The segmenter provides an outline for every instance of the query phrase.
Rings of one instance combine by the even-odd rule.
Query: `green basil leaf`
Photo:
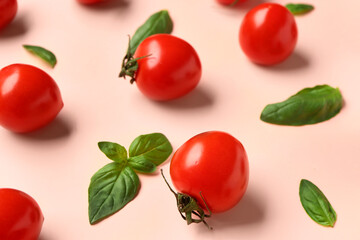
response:
[[[300,15],[305,14],[313,10],[315,8],[311,5],[307,4],[295,4],[289,3],[291,4],[286,4],[286,8],[294,15]]]
[[[135,33],[132,37],[130,43],[130,53],[133,55],[141,42],[148,37],[155,34],[166,33],[170,34],[172,32],[173,28],[173,23],[171,19],[167,10],[162,10],[150,16],[145,23],[138,28]]]
[[[88,191],[89,201],[89,220],[91,224],[95,224],[103,219],[116,212],[122,208],[135,197],[138,192],[140,184],[137,174],[129,167],[117,162],[113,162],[105,166],[93,175]]]
[[[131,144],[129,150],[129,155],[131,160],[137,162],[145,160],[149,161],[156,165],[160,165],[162,163],[169,157],[173,150],[171,145],[167,138],[163,134],[159,133],[152,133],[154,134],[141,135],[134,140]]]
[[[129,166],[134,170],[143,173],[151,173],[155,171],[156,169],[156,165],[150,161],[147,160],[143,158],[139,158],[135,157],[133,158],[129,158],[128,162],[128,166]]]
[[[302,178],[300,185],[300,189],[299,191],[300,199],[301,203],[307,214],[316,222],[321,225],[333,227],[337,219],[337,215],[330,203],[320,189],[311,182]]]
[[[122,162],[127,160],[127,153],[126,149],[122,146],[116,143],[111,142],[107,142],[103,141],[98,143],[98,146],[103,153],[110,159],[117,162]]]
[[[260,117],[262,121],[274,124],[296,126],[318,123],[330,119],[339,113],[343,105],[343,99],[339,89],[337,88],[333,88],[327,85],[320,85],[312,88],[306,88],[282,102],[267,105],[262,112]]]
[[[39,46],[27,45],[23,45],[24,48],[30,52],[36,55],[44,60],[48,63],[53,67],[56,65],[57,61],[56,56],[50,51],[46,49]]]

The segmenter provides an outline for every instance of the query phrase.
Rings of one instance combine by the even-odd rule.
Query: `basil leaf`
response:
[[[105,166],[93,175],[88,191],[89,197],[89,220],[92,225],[100,221],[106,217],[116,212],[122,208],[135,197],[138,191],[140,183],[137,174],[129,167],[119,163],[113,162]]]
[[[151,173],[155,171],[156,169],[156,165],[150,161],[147,160],[143,158],[139,158],[135,157],[133,158],[129,158],[128,163],[128,165],[134,170],[143,173]]]
[[[291,4],[286,4],[286,8],[294,15],[300,15],[305,14],[313,10],[315,8],[311,5],[307,4],[295,4],[289,3]]]
[[[156,165],[159,165],[165,161],[169,157],[173,150],[171,145],[167,138],[163,134],[159,133],[152,133],[154,134],[141,135],[134,140],[131,144],[129,150],[129,155],[131,160],[139,162],[145,160],[149,161]]]
[[[98,143],[98,146],[103,153],[110,159],[117,162],[122,162],[127,160],[127,153],[126,149],[122,146],[116,143],[111,142],[107,142],[103,141]]]
[[[54,68],[57,62],[56,56],[50,51],[46,49],[39,46],[27,45],[23,45],[24,48],[30,52],[36,55],[44,60],[48,63]]]
[[[338,88],[333,88],[327,85],[320,85],[313,88],[306,88],[282,102],[268,105],[265,107],[260,117],[262,121],[274,124],[296,126],[318,123],[330,119],[339,113],[343,105],[343,98]]]
[[[138,28],[135,33],[132,37],[130,43],[130,53],[133,55],[141,42],[148,37],[155,34],[166,33],[170,34],[172,32],[173,28],[173,23],[171,19],[167,10],[162,10],[150,16],[145,23]]]
[[[302,178],[300,185],[300,188],[299,192],[301,204],[309,216],[316,222],[321,225],[333,227],[337,219],[337,215],[330,203],[320,189],[311,182]]]

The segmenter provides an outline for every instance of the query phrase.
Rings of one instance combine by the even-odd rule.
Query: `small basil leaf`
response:
[[[119,163],[113,162],[105,166],[93,175],[88,191],[89,201],[89,220],[92,225],[100,221],[106,217],[116,212],[122,208],[135,197],[138,191],[140,183],[137,174],[129,167]]]
[[[299,192],[301,204],[309,216],[316,222],[321,225],[333,227],[337,219],[337,215],[330,203],[320,189],[311,182],[307,180],[303,179],[300,184],[300,188]]]
[[[339,113],[343,104],[343,98],[338,88],[333,88],[327,85],[320,85],[312,88],[306,88],[282,102],[267,105],[262,112],[260,117],[262,121],[274,124],[296,126],[318,123],[330,119]]]
[[[56,56],[50,51],[46,49],[39,46],[27,45],[23,45],[24,48],[30,52],[36,55],[44,60],[48,63],[53,67],[56,65],[57,61]]]
[[[133,158],[129,158],[128,161],[128,166],[129,166],[136,171],[143,173],[151,173],[155,171],[156,169],[156,165],[153,163],[143,158],[139,158],[135,157]]]
[[[291,4],[286,4],[286,8],[294,15],[301,15],[309,12],[313,10],[315,8],[311,5],[307,4],[295,4],[289,3]]]
[[[135,33],[132,37],[130,43],[130,53],[133,55],[141,42],[148,37],[155,34],[166,33],[170,34],[172,32],[173,28],[173,23],[171,19],[167,10],[162,10],[150,16],[145,23],[138,28]]]
[[[159,165],[165,161],[169,157],[173,150],[171,145],[167,138],[163,134],[159,133],[152,133],[154,134],[141,135],[134,140],[131,144],[129,150],[129,154],[130,158],[134,161],[143,161],[142,159],[149,161],[156,165]]]
[[[127,153],[126,149],[122,146],[116,143],[111,142],[107,142],[103,141],[105,142],[100,142],[99,141],[98,146],[103,153],[110,159],[117,162],[122,162],[127,160]]]

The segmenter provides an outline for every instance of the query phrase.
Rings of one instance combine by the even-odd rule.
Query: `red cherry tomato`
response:
[[[189,140],[176,151],[171,161],[170,168],[170,173],[172,181],[176,189],[180,192],[194,197],[204,210],[206,208],[199,193],[201,192],[210,210],[214,213],[226,211],[235,206],[242,198],[247,188],[249,175],[249,169],[247,156],[243,145],[235,138],[227,133],[215,131],[198,134]]]
[[[202,71],[200,60],[196,52],[192,46],[184,40],[168,34],[156,34],[145,39],[138,47],[134,55],[135,58],[146,56],[148,56],[137,61],[138,65],[138,69],[135,77],[137,86],[143,94],[151,99],[160,101],[176,99],[190,92],[196,87],[200,80]]]
[[[12,64],[0,70],[0,125],[9,130],[16,132],[29,132],[45,126],[54,119],[62,108],[63,104],[59,89],[54,80],[45,72],[33,66],[22,64]]]
[[[217,0],[217,2],[221,3],[219,4],[228,5],[235,5],[241,2],[245,2],[247,0]]]
[[[297,26],[294,17],[284,6],[273,3],[265,3],[259,5],[248,12],[243,21],[240,28],[239,38],[240,44],[244,52],[253,62],[264,65],[271,65],[279,63],[286,59],[294,50],[297,40]]]
[[[34,199],[25,193],[18,190],[2,188],[0,191],[0,240],[37,240],[40,234],[44,219],[43,215],[39,206]]]
[[[106,1],[107,0],[77,0],[79,3],[84,4],[91,5],[89,4],[94,4]]]
[[[15,18],[17,10],[17,1],[15,0],[1,0],[0,3],[0,30],[7,26],[11,21]]]

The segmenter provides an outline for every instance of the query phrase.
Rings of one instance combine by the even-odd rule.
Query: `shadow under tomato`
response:
[[[306,68],[310,65],[310,61],[309,60],[305,55],[300,52],[296,50],[295,50],[286,60],[276,65],[272,66],[267,66],[257,65],[260,67],[266,70],[275,71],[280,71],[278,72],[285,71],[293,71],[302,70]]]
[[[210,226],[213,227],[214,231],[220,231],[227,228],[238,227],[242,225],[260,224],[264,220],[266,208],[264,199],[258,194],[249,189],[243,198],[235,207],[228,211],[223,213],[215,214],[207,221]],[[199,231],[208,232],[209,230],[205,227],[200,226]]]
[[[10,24],[0,31],[0,41],[2,39],[15,37],[23,35],[27,32],[28,28],[27,20],[25,16],[23,15],[15,17],[15,18]]]
[[[88,5],[83,4],[79,3],[79,4],[84,6],[86,8],[97,11],[104,11],[113,9],[126,8],[130,5],[130,1],[128,0],[107,0],[105,1],[100,3]]]
[[[68,119],[61,115],[60,115],[55,119],[48,125],[40,129],[33,132],[23,134],[17,133],[15,133],[17,137],[20,137],[25,139],[29,139],[43,141],[51,140],[69,137],[73,129],[73,126],[71,126],[69,119]]]
[[[207,89],[201,86],[198,86],[198,87],[188,94],[178,99],[177,99],[170,101],[160,102],[156,102],[159,106],[167,108],[176,109],[195,109],[209,107],[213,105],[214,103],[214,95]]]
[[[39,240],[56,240],[53,238],[48,236],[48,235],[41,233],[40,234],[40,235],[38,239]]]

